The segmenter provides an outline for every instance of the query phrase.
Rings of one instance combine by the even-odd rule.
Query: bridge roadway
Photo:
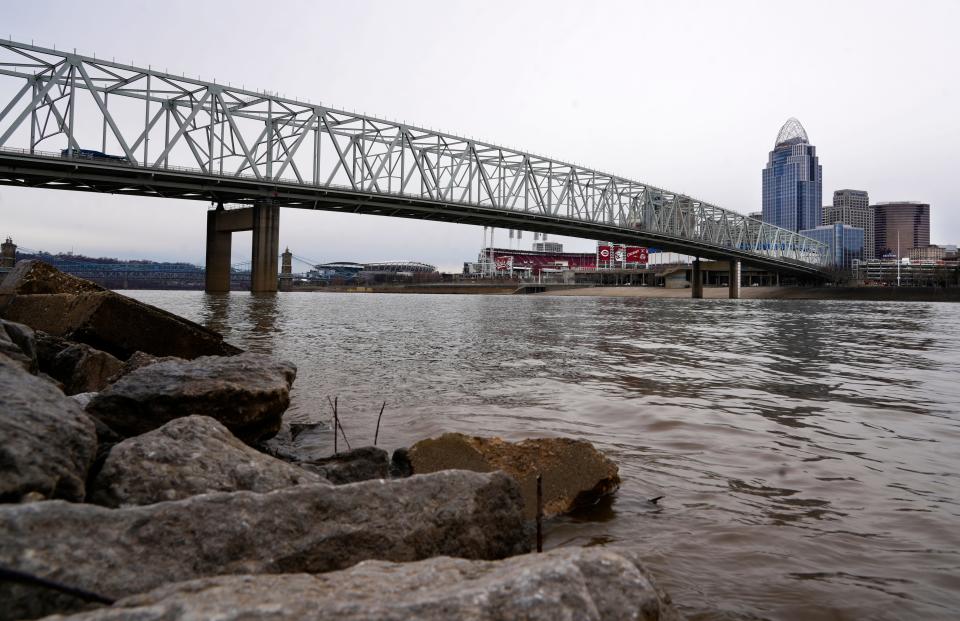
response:
[[[0,41],[0,184],[251,205],[241,213],[213,210],[208,214],[208,289],[216,290],[229,265],[230,232],[253,229],[253,290],[274,290],[276,285],[280,207],[337,211],[510,228],[648,246],[709,259],[730,261],[733,271],[743,262],[781,273],[813,279],[823,277],[828,258],[826,246],[814,240],[678,193],[575,165],[461,137],[312,104],[36,46]]]

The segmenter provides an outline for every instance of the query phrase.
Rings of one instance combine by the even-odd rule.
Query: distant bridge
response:
[[[781,273],[820,278],[828,262],[828,247],[817,241],[682,194],[584,167],[474,140],[314,104],[33,45],[0,41],[0,184],[247,204],[250,210],[211,211],[208,219],[207,290],[222,289],[229,274],[230,233],[253,229],[253,290],[276,290],[280,207],[340,211],[510,228],[652,246],[697,257],[731,261],[731,270],[739,270],[740,260]]]

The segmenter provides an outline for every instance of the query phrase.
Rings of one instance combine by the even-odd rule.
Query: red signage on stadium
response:
[[[495,260],[496,271],[507,271],[512,269],[514,257],[510,256],[497,256]]]
[[[609,262],[613,260],[613,250],[612,246],[608,245],[599,245],[598,248],[598,256],[600,262]]]
[[[640,247],[626,246],[626,262],[629,263],[646,264],[648,261],[648,252],[646,247]]]

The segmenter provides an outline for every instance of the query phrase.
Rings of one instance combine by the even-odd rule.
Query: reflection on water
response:
[[[586,437],[620,463],[624,486],[611,502],[549,523],[547,545],[632,545],[642,549],[651,567],[686,612],[696,619],[848,619],[951,618],[960,605],[960,449],[960,313],[955,305],[796,301],[660,300],[585,298],[307,294],[209,296],[194,292],[135,292],[134,296],[215,328],[244,348],[290,359],[300,367],[288,421],[327,420],[326,396],[338,396],[343,426],[354,444],[370,442],[381,402],[388,401],[379,438],[391,449],[448,430],[520,438],[538,435]],[[657,505],[647,499],[664,495]]]

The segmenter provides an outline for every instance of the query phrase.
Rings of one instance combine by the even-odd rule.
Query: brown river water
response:
[[[569,297],[303,293],[207,295],[197,292],[124,292],[220,331],[237,346],[291,360],[300,368],[287,421],[330,421],[326,397],[338,396],[343,426],[353,446],[371,443],[380,405],[386,400],[379,445],[392,449],[447,431],[507,437],[564,436],[588,439],[619,463],[623,486],[610,503],[548,523],[546,547],[574,545],[629,545],[643,550],[649,567],[691,619],[956,619],[960,611],[960,304],[757,300],[690,300]],[[645,499],[664,495],[658,506]]]

